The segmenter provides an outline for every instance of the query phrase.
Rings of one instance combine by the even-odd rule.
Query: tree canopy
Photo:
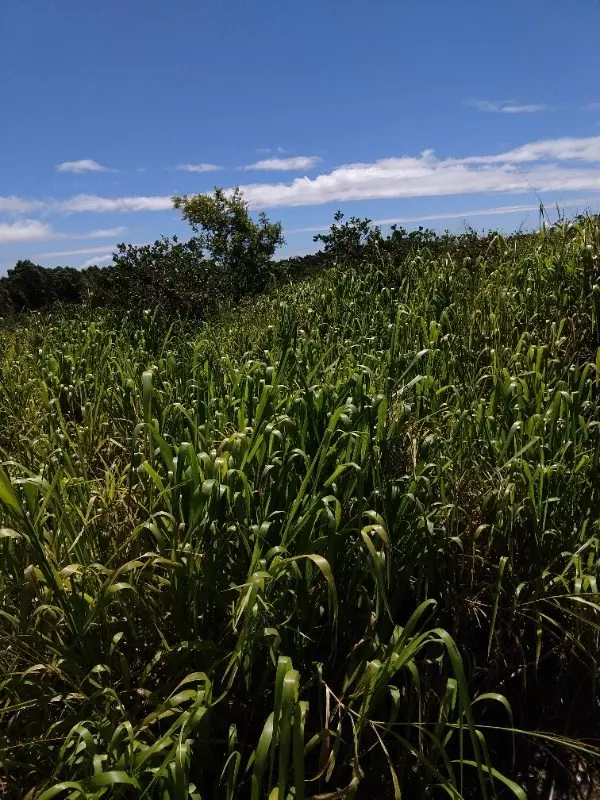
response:
[[[231,194],[220,188],[215,188],[213,194],[199,194],[192,196],[177,196],[173,198],[174,207],[182,211],[182,216],[191,226],[197,242],[218,269],[231,280],[232,294],[262,290],[268,281],[271,262],[276,251],[284,242],[281,222],[270,222],[264,211],[260,213],[256,222],[251,216],[248,205],[238,187]]]

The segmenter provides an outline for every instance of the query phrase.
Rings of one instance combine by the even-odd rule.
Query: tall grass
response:
[[[165,331],[151,312],[137,328],[102,317],[33,317],[3,333],[0,360],[0,722],[4,792],[13,797],[289,798],[533,797],[562,779],[574,789],[579,762],[594,769],[599,715],[596,688],[599,626],[600,292],[600,223],[592,218],[512,243],[496,237],[482,257],[460,263],[421,251],[397,270],[384,262],[336,271],[258,299],[248,308],[194,330],[182,324]]]

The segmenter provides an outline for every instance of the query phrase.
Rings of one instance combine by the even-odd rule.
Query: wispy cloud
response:
[[[173,205],[171,196],[138,196],[109,198],[93,195],[85,195],[81,194],[64,201],[56,201],[49,206],[51,210],[66,213],[80,213],[137,212],[173,210]]]
[[[501,113],[515,114],[519,114],[523,113],[527,114],[532,113],[536,113],[549,110],[550,106],[543,104],[508,104],[500,109]]]
[[[263,154],[268,154],[277,153],[281,155],[288,153],[290,151],[281,146],[274,148],[258,148],[255,152]]]
[[[112,172],[114,170],[102,165],[96,161],[91,159],[82,159],[80,160],[63,162],[56,167],[57,172],[74,173],[78,174],[90,172]]]
[[[0,243],[9,243],[33,241],[47,241],[61,239],[88,240],[119,237],[126,233],[128,229],[124,226],[107,229],[100,229],[75,233],[68,233],[55,230],[50,224],[38,220],[24,219],[9,223],[0,223]]]
[[[173,209],[172,197],[168,196],[130,196],[111,198],[94,195],[80,194],[73,197],[62,200],[52,198],[43,200],[10,196],[0,197],[0,212],[18,215],[32,212],[57,213],[92,213],[162,211]]]
[[[417,223],[440,220],[469,219],[473,217],[482,217],[535,212],[539,212],[539,203],[531,203],[472,210],[440,212],[415,216],[400,216],[388,218],[373,219],[371,224],[379,226],[383,225]],[[559,204],[559,208],[579,208],[583,210],[591,206],[598,206],[600,202],[600,196],[583,198],[571,199],[563,201]],[[285,229],[284,233],[288,235],[300,233],[314,233],[330,229],[331,223],[299,228]]]
[[[38,259],[47,259],[82,255],[103,254],[111,253],[116,248],[116,244],[112,245],[107,245],[92,247],[63,250],[37,253],[31,256],[31,258]]]
[[[40,211],[45,210],[47,202],[43,201],[13,196],[0,197],[0,212],[12,214],[23,214],[35,211]]]
[[[0,223],[0,243],[4,244],[9,243],[23,242],[48,239],[53,238],[53,230],[50,226],[38,220],[28,219],[12,223]]]
[[[505,163],[509,164],[528,163],[543,161],[578,161],[592,164],[600,162],[600,137],[567,137],[555,139],[541,140],[515,148],[507,152],[495,155],[465,157],[461,159],[447,159],[447,163],[468,164],[496,164]]]
[[[281,171],[296,171],[313,169],[321,162],[321,158],[316,156],[300,156],[288,158],[272,158],[261,160],[240,168],[246,170]]]
[[[180,164],[176,166],[177,170],[190,172],[195,173],[202,173],[209,172],[218,171],[222,169],[222,167],[218,165],[210,163],[205,163],[193,164],[187,163],[189,164]]]
[[[497,101],[470,99],[465,103],[481,111],[493,113],[520,114],[536,113],[548,110],[552,107],[545,104],[520,104],[513,101]]]
[[[114,238],[124,235],[128,232],[128,228],[125,226],[119,226],[113,228],[92,230],[81,234],[73,233],[75,234],[67,234],[61,235],[61,238],[82,239],[91,239]]]
[[[374,220],[373,224],[378,225],[410,223],[425,221],[460,219],[468,219],[474,217],[481,217],[534,212],[539,213],[539,203],[514,205],[464,211],[430,214],[417,217],[402,217]],[[583,211],[591,206],[597,206],[600,202],[600,196],[590,198],[581,198],[565,200],[559,203],[559,208],[578,208]]]
[[[600,102],[591,102],[583,106],[584,110],[591,110],[595,111],[600,110]]]

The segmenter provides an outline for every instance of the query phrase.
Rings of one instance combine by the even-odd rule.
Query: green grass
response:
[[[572,779],[577,763],[597,764],[598,709],[600,418],[600,222],[593,218],[524,239],[495,239],[482,257],[462,263],[420,252],[398,269],[384,263],[336,271],[257,299],[230,316],[193,328],[189,322],[165,330],[149,312],[139,326],[81,313],[27,318],[3,332],[0,359],[0,775],[8,797],[280,798],[533,797],[540,784]]]

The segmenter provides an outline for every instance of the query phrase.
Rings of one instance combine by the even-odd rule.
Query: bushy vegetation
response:
[[[179,320],[167,328],[149,311],[134,323],[108,313],[75,312],[19,319],[3,334],[0,361],[0,634],[0,722],[4,791],[13,797],[302,798],[548,797],[553,786],[582,787],[577,778],[597,769],[599,600],[600,348],[600,222],[583,219],[529,236],[431,240],[426,232],[362,238],[352,259],[342,261],[344,230],[330,232],[331,267],[303,282],[282,285],[239,309],[201,323]]]
[[[70,309],[79,305],[91,309],[107,309],[116,315],[139,316],[144,310],[159,308],[164,316],[203,319],[280,283],[300,280],[333,265],[352,265],[368,259],[379,261],[383,257],[399,266],[414,249],[426,246],[435,254],[452,253],[455,257],[474,256],[483,251],[493,236],[482,237],[472,232],[457,236],[421,229],[409,232],[394,225],[386,238],[368,219],[346,218],[338,211],[329,232],[315,236],[314,241],[322,243],[322,250],[305,256],[274,260],[275,253],[284,242],[281,223],[271,223],[264,213],[253,219],[239,189],[230,194],[217,187],[212,194],[173,198],[174,205],[190,225],[194,235],[188,239],[161,237],[152,244],[136,245],[122,243],[117,246],[109,266],[77,269],[72,267],[44,267],[22,259],[0,279],[0,316],[12,317],[23,312],[44,311],[60,306]]]
[[[228,195],[218,187],[212,195],[173,198],[175,208],[182,210],[182,218],[189,222],[195,235],[187,240],[163,237],[149,245],[119,244],[111,265],[104,268],[93,266],[79,270],[68,267],[45,268],[28,261],[19,261],[0,282],[0,313],[7,315],[25,311],[50,309],[58,303],[110,309],[117,313],[138,313],[148,308],[162,307],[169,315],[202,317],[222,306],[259,292],[286,272],[285,265],[278,266],[273,261],[274,252],[283,242],[281,223],[270,223],[265,214],[260,214],[257,222],[252,217],[239,189]]]

